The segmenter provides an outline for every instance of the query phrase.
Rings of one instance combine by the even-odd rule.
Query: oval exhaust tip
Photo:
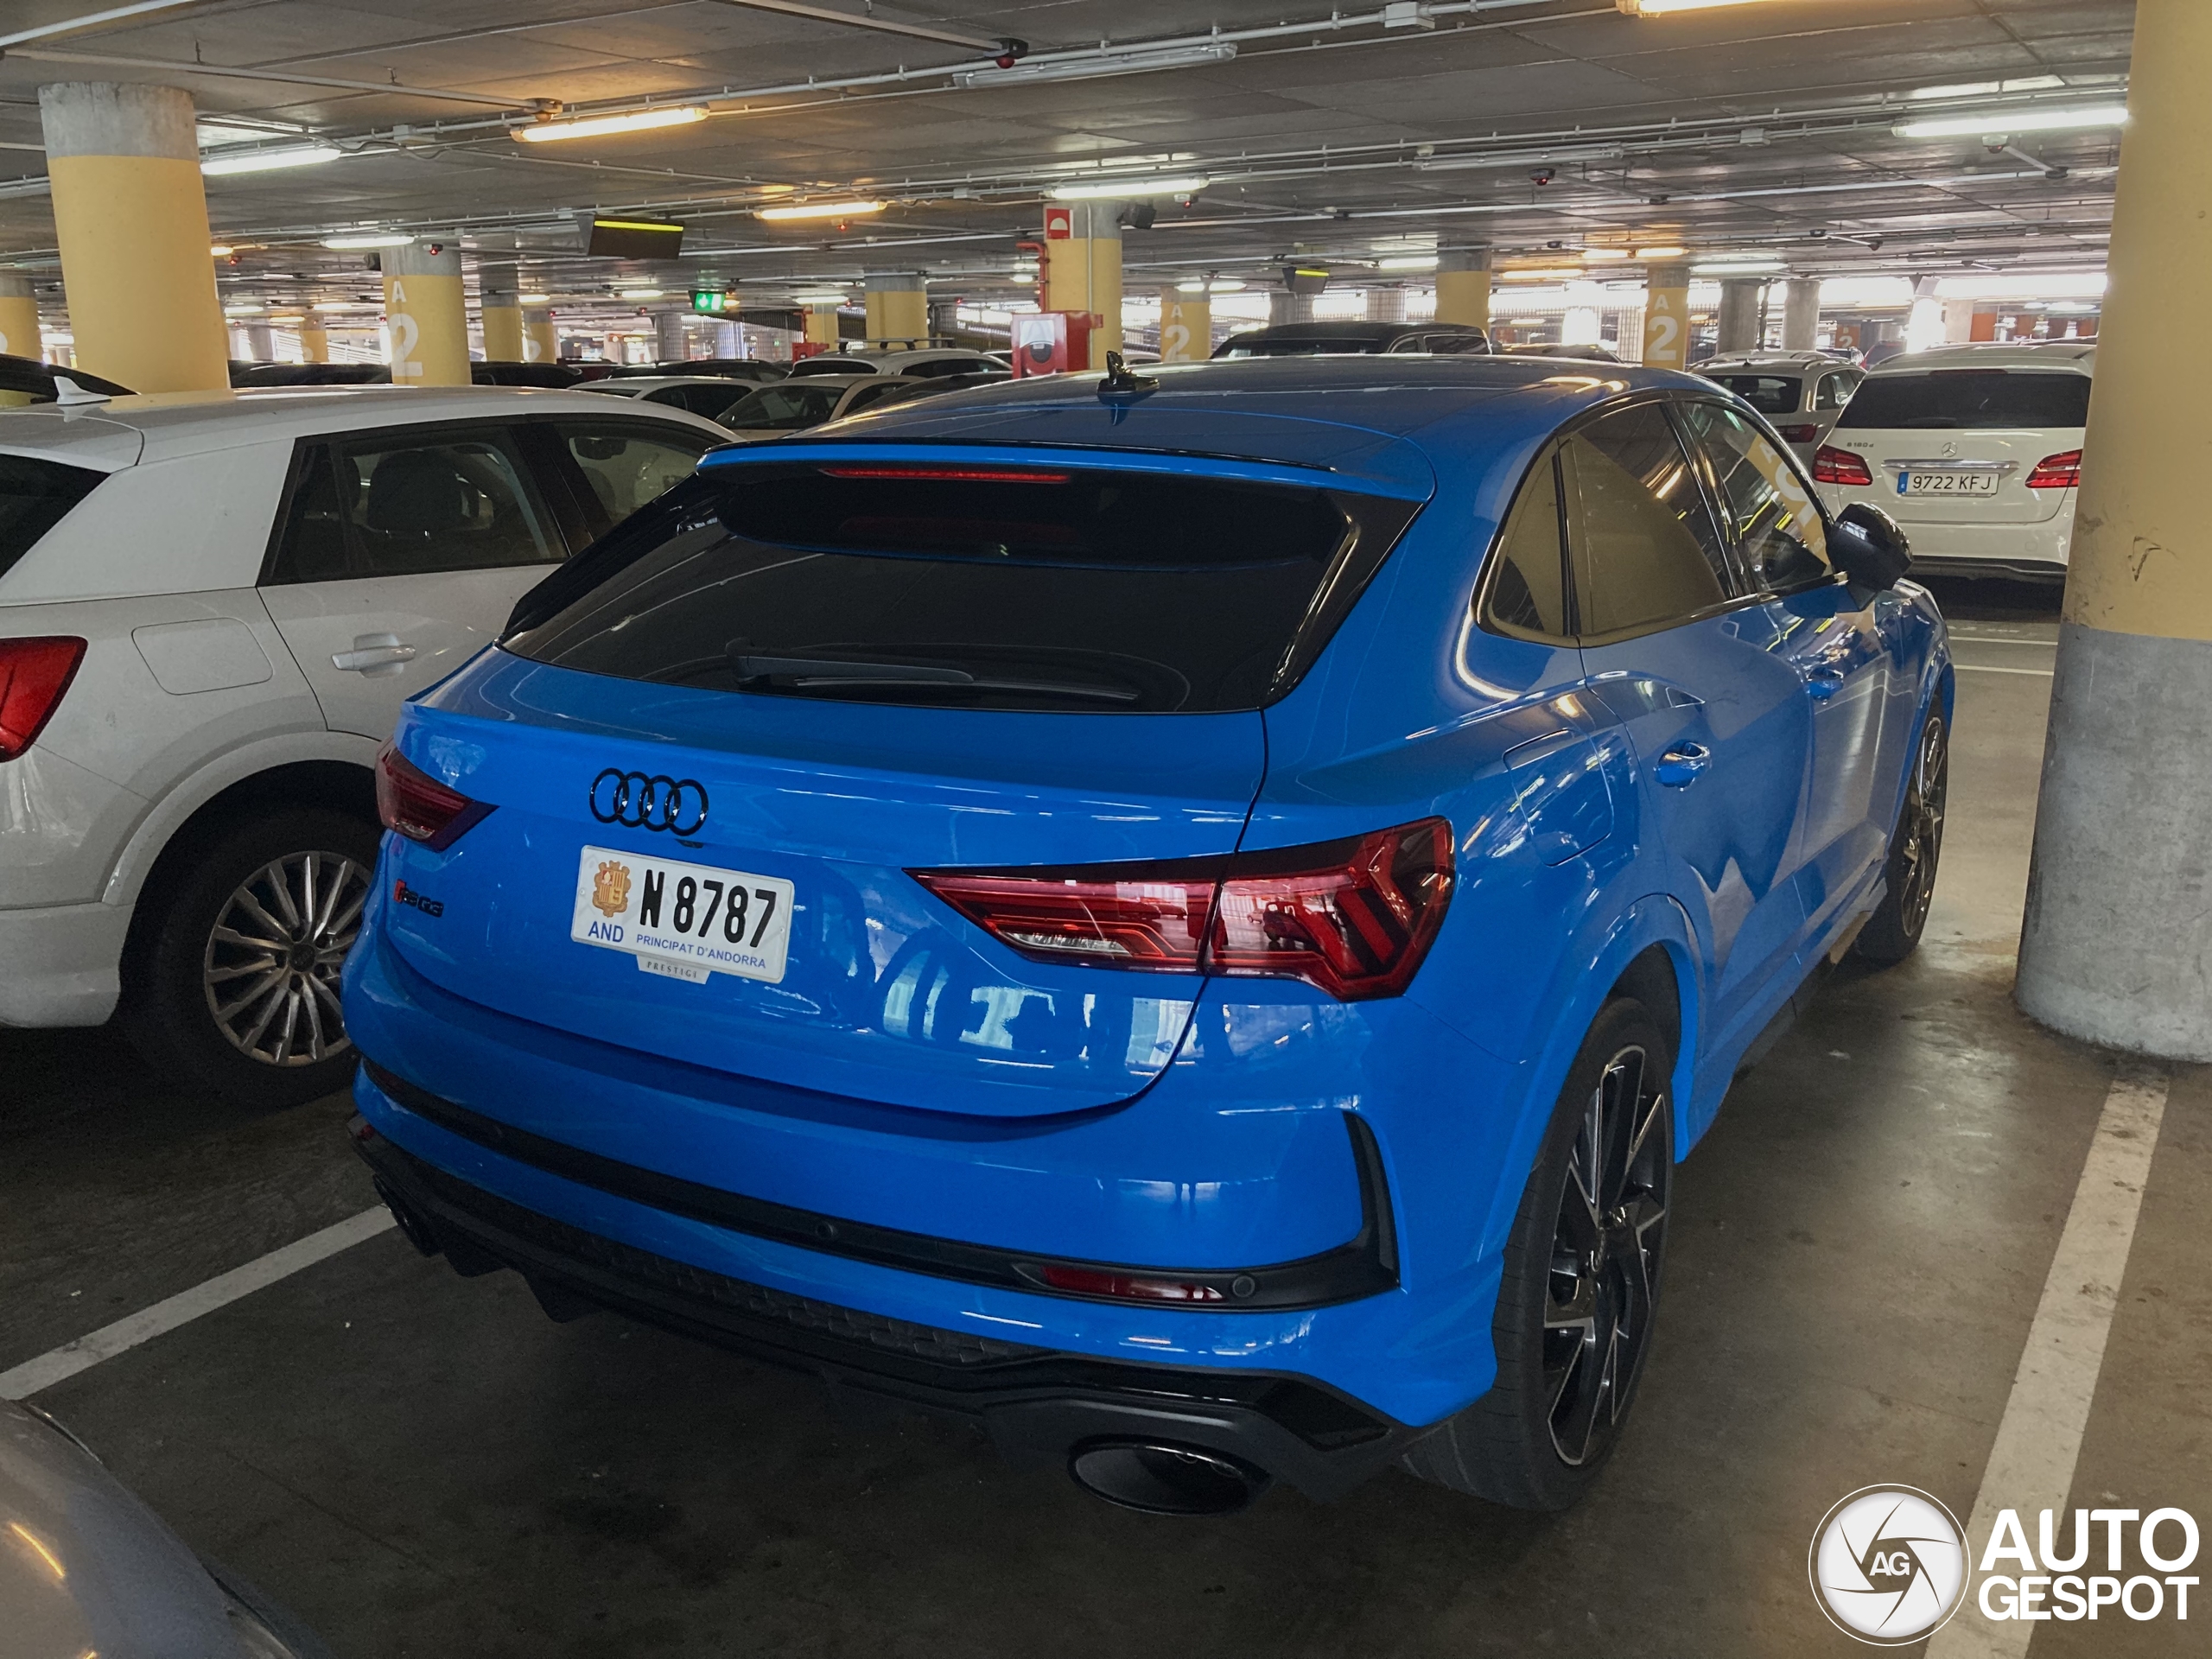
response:
[[[1268,1487],[1271,1478],[1263,1471],[1226,1454],[1191,1446],[1132,1441],[1104,1441],[1077,1447],[1070,1459],[1070,1475],[1086,1491],[1116,1505],[1154,1515],[1225,1516],[1243,1510]]]

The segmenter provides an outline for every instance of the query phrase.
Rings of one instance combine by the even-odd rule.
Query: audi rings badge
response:
[[[697,833],[708,814],[708,796],[697,781],[608,768],[595,777],[588,796],[592,816],[601,823],[658,831],[671,831],[683,837]]]

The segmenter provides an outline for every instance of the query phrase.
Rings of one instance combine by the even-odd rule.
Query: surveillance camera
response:
[[[1548,186],[1554,177],[1554,169],[1548,167],[1533,170],[1529,175],[1532,184],[1540,187]]]
[[[1808,233],[1812,238],[1825,238],[1829,233],[1826,228],[1816,227],[1810,230]]]

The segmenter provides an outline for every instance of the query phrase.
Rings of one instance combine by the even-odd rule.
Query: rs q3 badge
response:
[[[599,865],[594,879],[592,901],[594,906],[610,918],[620,914],[628,908],[631,877],[628,866],[610,859]]]

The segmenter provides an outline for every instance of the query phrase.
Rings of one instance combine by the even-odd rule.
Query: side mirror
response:
[[[1853,588],[1877,592],[1890,588],[1910,571],[1911,562],[1910,540],[1897,522],[1882,509],[1864,502],[1847,505],[1835,520],[1839,533],[1830,538],[1829,556]]]

